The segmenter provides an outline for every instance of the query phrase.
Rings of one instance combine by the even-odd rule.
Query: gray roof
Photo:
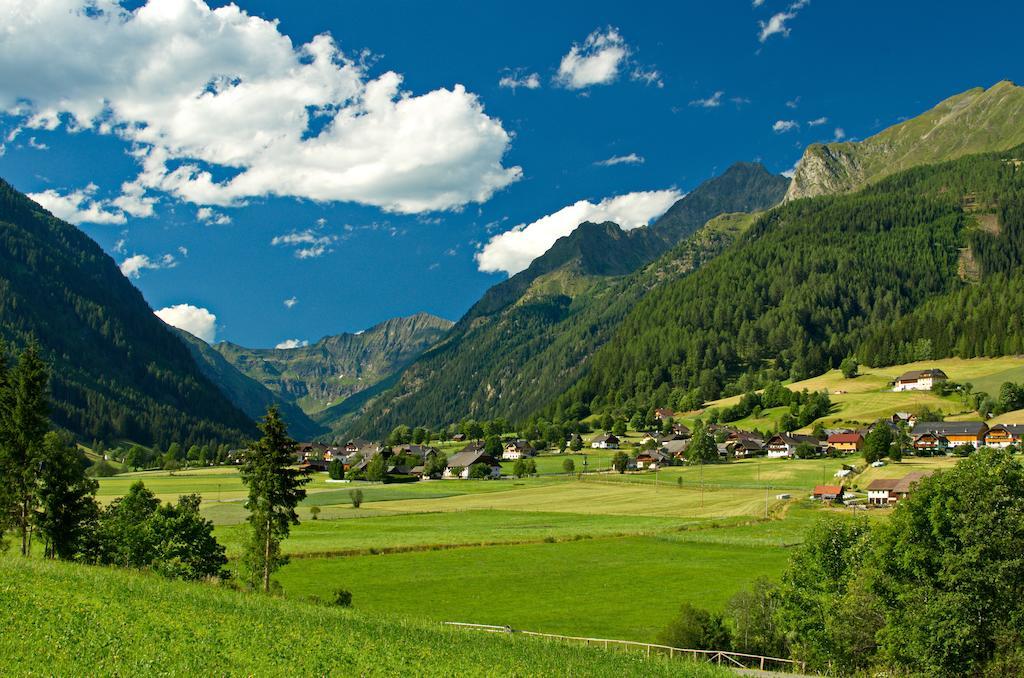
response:
[[[481,450],[477,451],[471,450],[465,450],[454,455],[448,459],[447,468],[462,467],[466,468],[478,463],[486,463],[492,466],[499,466],[500,464],[492,457]]]
[[[1024,424],[997,424],[990,427],[989,431],[997,429],[1004,429],[1016,436],[1024,436]]]
[[[987,425],[981,421],[961,421],[959,422],[918,422],[914,427],[912,431],[912,435],[920,435],[926,433],[932,433],[943,436],[954,435],[979,435],[983,433],[987,430]]]
[[[925,369],[923,370],[911,370],[898,377],[898,381],[905,381],[916,380],[926,378],[935,378],[948,379],[947,375],[940,369]]]

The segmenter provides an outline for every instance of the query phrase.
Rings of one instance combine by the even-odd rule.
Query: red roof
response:
[[[861,434],[857,433],[842,433],[829,436],[827,442],[831,444],[838,443],[855,443],[863,441]]]
[[[832,495],[839,495],[842,490],[840,486],[823,485],[819,485],[814,488],[813,494],[816,496],[829,494]]]

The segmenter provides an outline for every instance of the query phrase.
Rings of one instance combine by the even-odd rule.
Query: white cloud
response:
[[[227,225],[232,223],[231,217],[225,214],[216,211],[208,207],[201,207],[197,209],[196,216],[197,220],[205,224],[212,225]]]
[[[334,235],[322,235],[311,229],[300,231],[294,231],[284,235],[276,236],[270,241],[273,246],[281,245],[295,247],[294,254],[298,259],[316,258],[328,252],[334,251],[329,247],[339,239]]]
[[[208,343],[214,343],[216,336],[216,316],[208,310],[188,304],[178,304],[155,311],[155,315],[169,325],[184,330]]]
[[[111,209],[111,201],[97,200],[93,197],[99,187],[91,183],[83,189],[76,190],[63,194],[53,189],[48,189],[38,193],[29,193],[28,197],[32,199],[57,217],[73,224],[87,223],[108,224],[122,224],[126,222],[126,217],[122,212],[116,209]]]
[[[283,301],[283,305],[288,309],[290,309],[297,305],[298,302],[297,297],[293,296]]]
[[[308,346],[308,340],[288,339],[275,345],[275,349],[281,350],[285,350]]]
[[[31,136],[28,141],[28,147],[38,150],[47,150],[50,148],[46,143],[38,142],[34,136]]]
[[[645,162],[645,158],[635,153],[630,153],[626,155],[613,156],[603,160],[593,163],[600,166],[613,166],[623,164],[642,164]]]
[[[558,238],[567,236],[585,221],[599,222],[612,221],[627,230],[646,225],[661,215],[683,195],[677,189],[654,191],[634,192],[602,200],[596,204],[586,200],[581,200],[528,224],[520,224],[510,230],[495,236],[475,255],[479,270],[486,272],[503,271],[512,275],[528,267],[531,262],[550,248]]]
[[[779,134],[788,132],[799,128],[799,123],[792,120],[777,120],[772,127],[773,131]]]
[[[793,109],[795,109],[798,107],[801,97],[797,95],[793,100],[789,100],[785,102],[786,107]]]
[[[113,252],[120,254],[124,254],[126,251],[126,245],[127,241],[124,237],[116,241],[113,247]]]
[[[569,51],[561,60],[555,82],[569,89],[583,89],[592,85],[609,84],[618,78],[621,67],[629,55],[629,48],[616,28],[609,27],[603,31],[595,30],[587,37],[582,45],[574,43]]]
[[[499,81],[499,86],[503,88],[508,88],[514,91],[520,87],[531,90],[539,88],[541,84],[539,74],[535,72],[527,74],[523,73],[520,70],[516,69],[503,76]]]
[[[711,108],[719,107],[724,93],[723,91],[716,91],[709,97],[702,99],[697,99],[690,102],[689,105],[698,107]]]
[[[179,246],[177,249],[180,254],[184,257],[188,257],[189,253],[189,249],[187,247],[183,246]]]
[[[662,79],[660,71],[654,68],[648,68],[637,66],[632,71],[630,75],[631,80],[642,82],[647,85],[654,85],[660,88],[664,88],[664,83]]]
[[[174,256],[170,254],[165,254],[161,257],[157,259],[151,259],[146,255],[141,255],[137,254],[125,259],[120,265],[120,269],[123,275],[129,278],[139,278],[143,270],[149,269],[153,270],[174,268],[178,265]]]
[[[773,35],[780,34],[784,37],[788,37],[791,30],[786,24],[797,16],[798,11],[810,4],[810,0],[797,0],[790,4],[786,11],[774,14],[767,22],[763,21],[758,21],[760,29],[759,40],[763,44]]]
[[[762,6],[764,4],[765,0],[752,0],[752,5],[754,8],[758,8]]]
[[[213,10],[202,0],[152,0],[130,12],[116,0],[40,0],[30,3],[2,0],[5,33],[0,45],[0,107],[27,129],[65,128],[117,135],[129,142],[142,171],[122,189],[139,199],[158,190],[198,205],[226,206],[269,195],[361,203],[400,213],[455,209],[471,202],[482,202],[521,177],[521,168],[501,165],[511,139],[499,120],[487,116],[478,98],[459,84],[417,95],[401,90],[402,76],[390,71],[371,79],[364,63],[341,52],[330,36],[324,33],[297,47],[276,23],[246,13],[233,3]],[[212,169],[226,176],[215,180]]]
[[[816,119],[807,122],[808,126],[813,127],[822,125],[827,124],[828,118],[823,116]]]
[[[845,129],[838,127],[834,131],[834,141],[842,141],[846,136]]]

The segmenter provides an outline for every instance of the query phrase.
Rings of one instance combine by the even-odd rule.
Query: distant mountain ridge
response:
[[[785,197],[785,201],[854,191],[904,169],[958,158],[964,155],[1008,149],[1024,142],[1024,89],[1008,81],[1002,81],[987,89],[975,88],[949,98],[919,116],[893,126],[863,141],[814,144],[808,147],[798,165]]]
[[[241,374],[267,389],[279,401],[293,403],[309,416],[338,404],[347,398],[363,391],[392,376],[446,334],[453,322],[425,313],[418,313],[410,316],[390,319],[359,333],[346,333],[326,337],[312,344],[289,349],[250,349],[228,342],[217,343],[210,348]]]
[[[145,444],[236,442],[256,433],[253,423],[199,370],[186,348],[153,312],[138,290],[124,277],[113,260],[81,230],[58,219],[0,179],[0,336],[18,346],[35,337],[52,366],[53,420],[85,440],[97,439],[109,441],[128,439]]]
[[[575,379],[583,360],[609,337],[613,328],[651,285],[660,283],[661,278],[644,276],[644,268],[696,233],[710,219],[722,213],[764,209],[781,201],[789,182],[784,177],[773,175],[756,163],[736,163],[722,175],[706,181],[681,199],[651,226],[626,231],[613,223],[584,223],[558,241],[526,269],[491,288],[457,323],[448,336],[413,363],[393,388],[368,403],[361,413],[333,422],[334,429],[376,436],[395,424],[412,422],[434,425],[463,417],[523,416],[551,398]],[[723,242],[715,237],[692,250],[678,254],[688,263],[658,269],[680,275],[699,264]]]

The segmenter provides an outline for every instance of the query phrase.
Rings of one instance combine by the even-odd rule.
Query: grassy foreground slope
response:
[[[56,675],[493,675],[722,676],[731,674],[715,667],[538,641],[518,636],[479,634],[393,618],[380,618],[346,610],[219,589],[206,585],[166,581],[152,575],[61,563],[2,558],[0,566],[0,671],[4,675],[48,674]]]

